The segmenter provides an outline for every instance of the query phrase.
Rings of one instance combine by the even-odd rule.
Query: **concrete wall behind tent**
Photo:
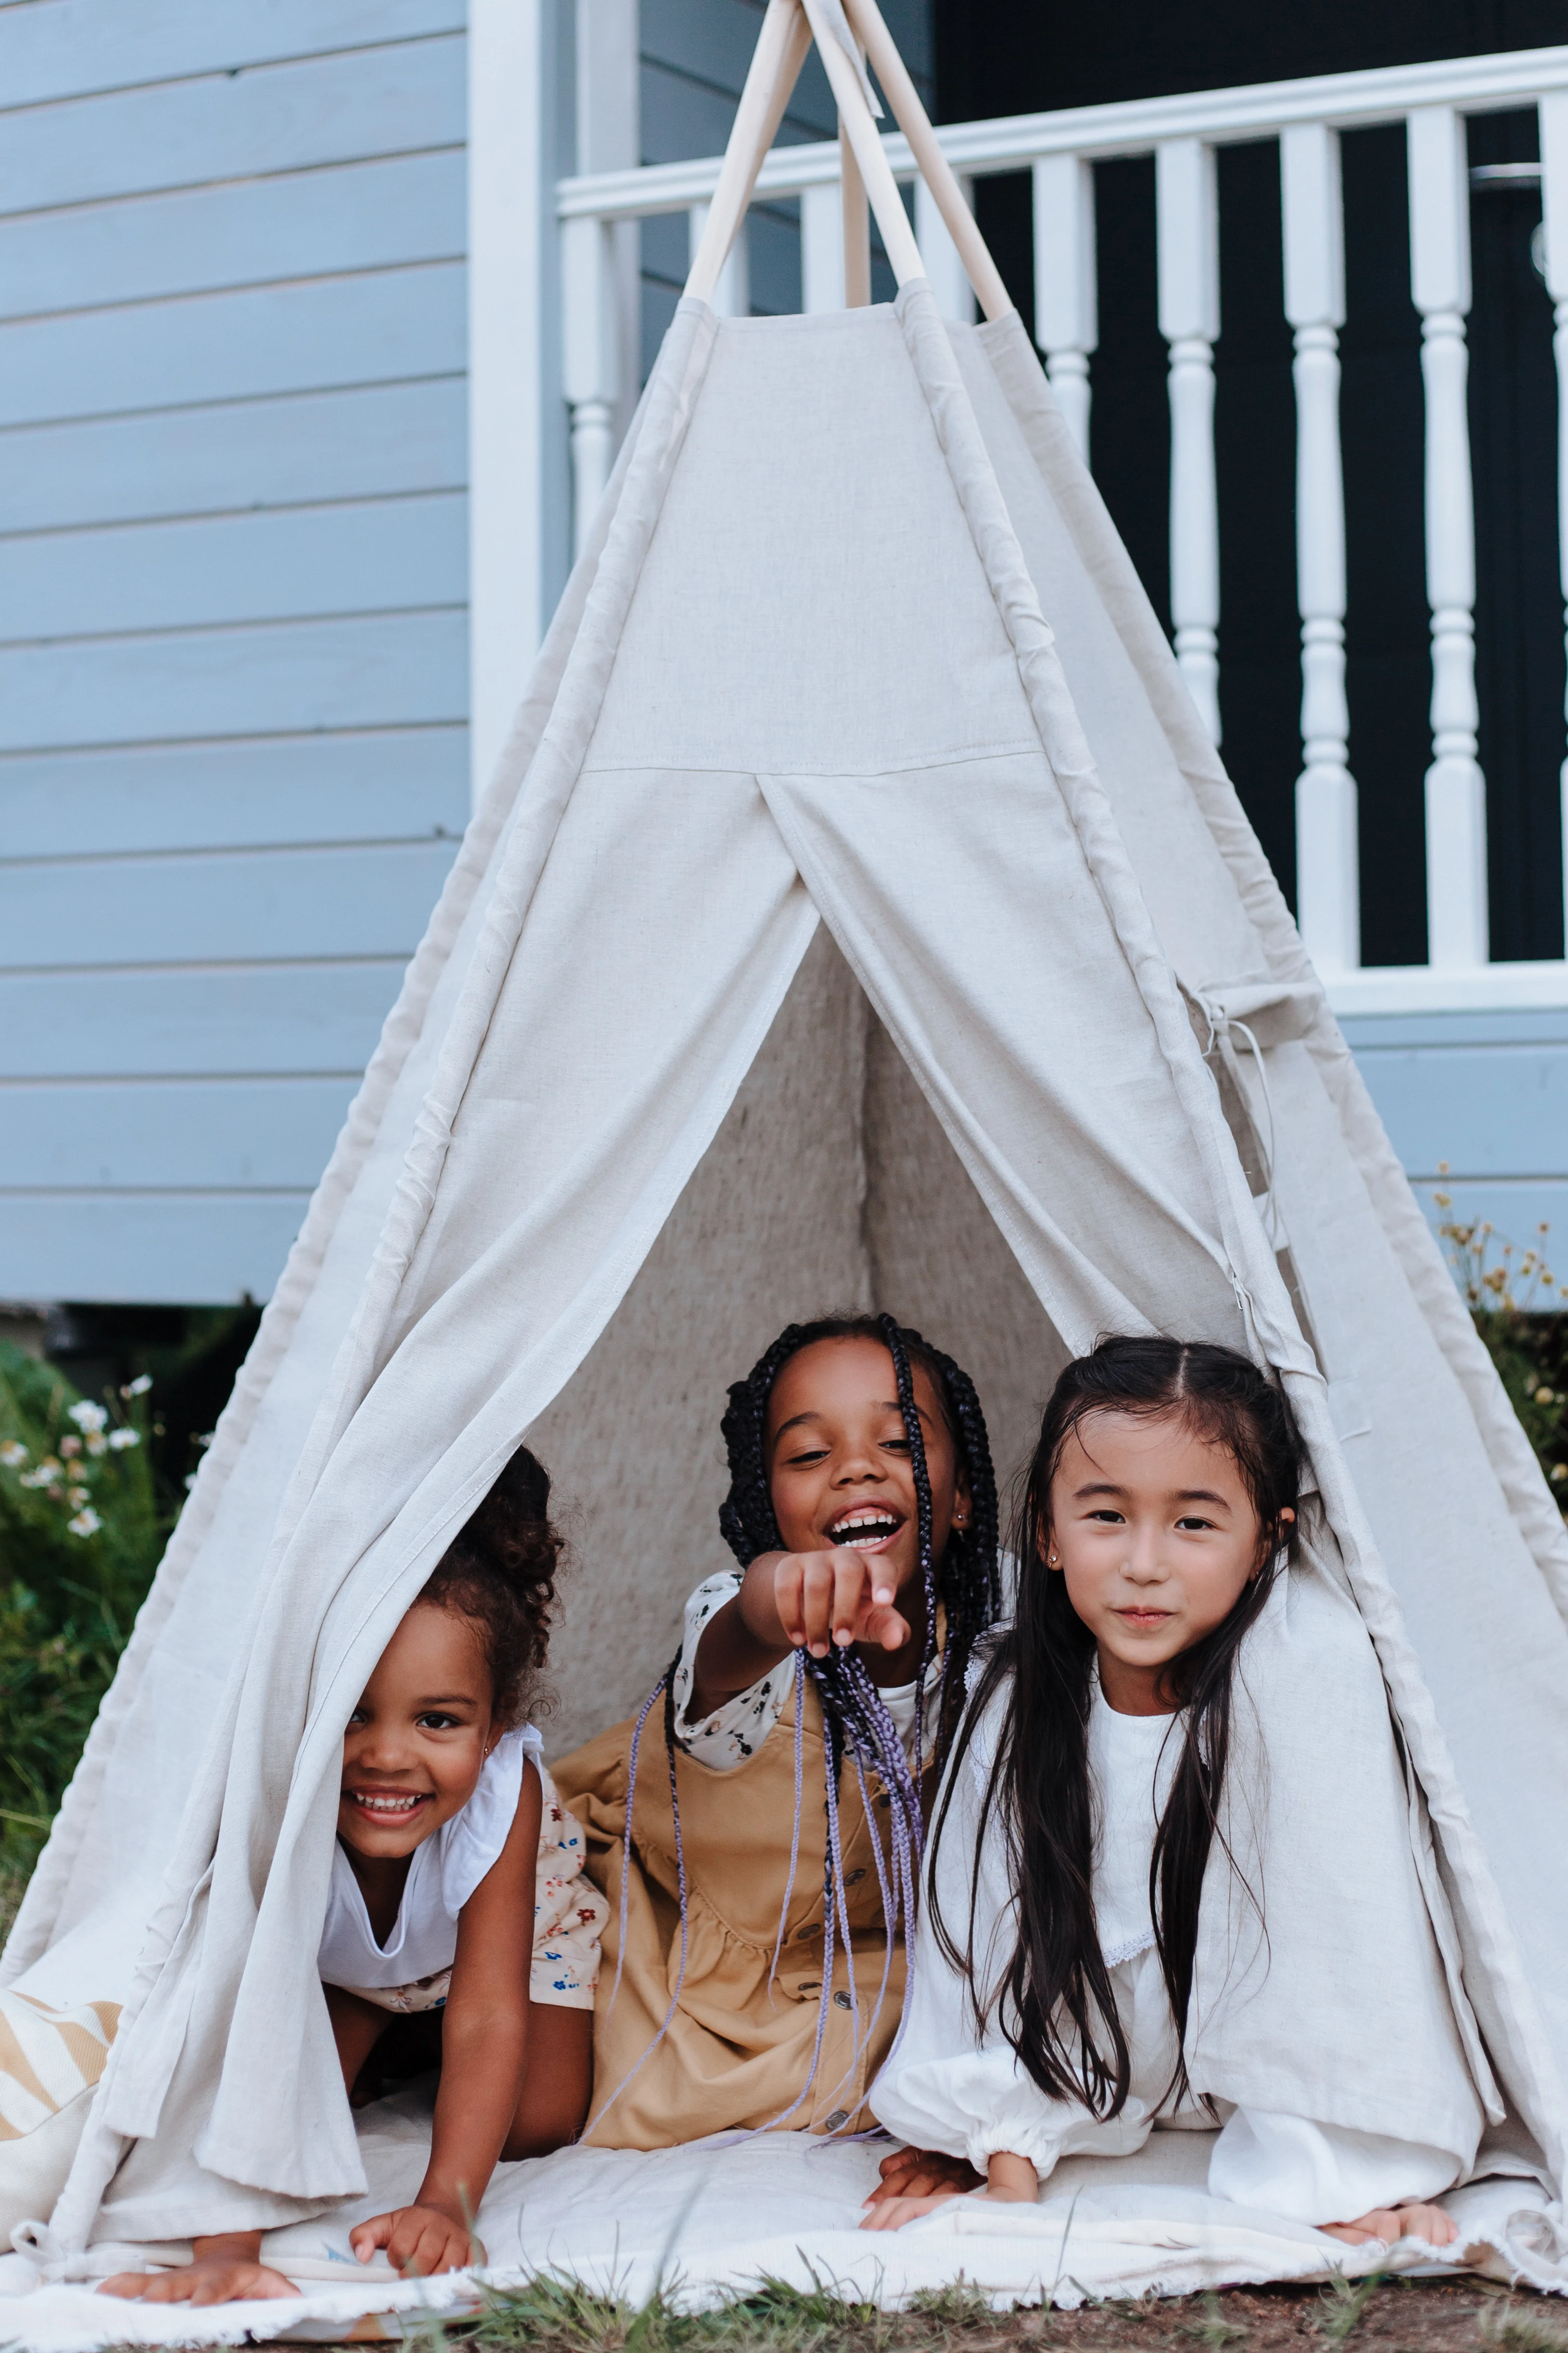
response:
[[[702,1577],[734,1564],[716,1525],[728,1478],[719,1425],[728,1391],[785,1324],[826,1311],[889,1307],[962,1363],[977,1383],[1005,1493],[1037,1429],[1038,1408],[1066,1353],[899,1054],[825,930],[820,929],[750,1074],[614,1319],[578,1372],[527,1436],[555,1480],[573,1550],[550,1673],[560,1702],[548,1736],[559,1753],[634,1710],[678,1647],[682,1601]]]
[[[37,0],[0,10],[0,444],[5,536],[0,605],[0,1296],[210,1303],[269,1293],[467,818],[465,0]]]

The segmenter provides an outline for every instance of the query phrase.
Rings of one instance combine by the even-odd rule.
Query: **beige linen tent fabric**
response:
[[[500,778],[444,898],[18,1923],[6,1967],[48,2000],[52,1966],[118,1904],[152,1922],[104,2085],[53,2229],[56,2250],[302,2216],[360,2191],[364,2177],[314,1977],[343,1720],[382,1645],[441,1548],[525,1431],[577,1504],[580,1570],[559,1657],[569,1736],[623,1715],[667,1656],[677,1599],[716,1558],[715,1407],[787,1314],[876,1298],[967,1356],[1012,1452],[1061,1356],[1107,1328],[1173,1330],[1241,1345],[1280,1368],[1308,1439],[1343,1584],[1364,1620],[1429,1817],[1467,1991],[1511,2111],[1502,2137],[1561,2183],[1568,2021],[1568,1857],[1540,1835],[1542,1800],[1568,1778],[1568,1554],[1561,1525],[1365,1100],[1283,907],[1015,319],[952,331],[919,280],[892,307],[805,320],[725,321],[683,301]]]

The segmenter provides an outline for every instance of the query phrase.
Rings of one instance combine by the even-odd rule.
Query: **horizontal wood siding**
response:
[[[0,1296],[215,1302],[269,1291],[467,820],[465,60],[460,0],[13,0],[0,15]]]
[[[1568,1012],[1523,1012],[1345,1018],[1342,1026],[1393,1143],[1433,1224],[1490,1220],[1499,1240],[1513,1243],[1516,1256],[1538,1243],[1540,1226],[1548,1226],[1547,1260],[1568,1283]],[[1447,1195],[1452,1208],[1443,1209],[1434,1197]]]

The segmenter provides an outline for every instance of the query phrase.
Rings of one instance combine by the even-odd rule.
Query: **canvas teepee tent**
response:
[[[579,1568],[558,1657],[570,1737],[625,1711],[663,1663],[677,1602],[717,1555],[715,1406],[781,1322],[826,1304],[890,1303],[969,1362],[1011,1460],[1058,1362],[1106,1328],[1173,1330],[1242,1345],[1279,1367],[1308,1439],[1342,1575],[1366,1621],[1430,1820],[1465,1980],[1513,2111],[1502,2140],[1560,2186],[1568,2119],[1568,1856],[1551,1828],[1568,1782],[1568,1546],[1562,1524],[1378,1124],[1275,885],[868,0],[771,0],[706,240],[491,790],[465,843],[89,1746],[6,1953],[7,1974],[50,2000],[127,1994],[125,2020],[54,2228],[54,2252],[310,2213],[364,2185],[313,1974],[346,1714],[400,1612],[524,1432],[575,1504]],[[896,304],[829,316],[718,321],[706,301],[810,35],[816,36],[900,289]],[[857,35],[907,127],[991,315],[978,330],[942,325],[868,111]],[[134,1985],[101,1981],[135,1954]]]

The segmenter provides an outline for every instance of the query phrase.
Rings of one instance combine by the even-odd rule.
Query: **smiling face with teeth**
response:
[[[493,1736],[490,1674],[480,1639],[470,1620],[457,1609],[421,1602],[408,1611],[384,1652],[346,1728],[337,1831],[363,1889],[379,1935],[374,1893],[392,1895],[390,1930],[408,1857],[433,1831],[460,1810],[474,1791]]]
[[[858,1335],[816,1342],[789,1359],[780,1370],[769,1400],[765,1440],[772,1499],[783,1545],[791,1555],[838,1548],[862,1555],[879,1588],[887,1583],[901,1595],[919,1579],[916,1495],[910,1453],[888,1349]],[[933,1558],[942,1559],[952,1527],[955,1506],[967,1507],[968,1490],[942,1399],[930,1374],[917,1360],[910,1368],[931,1491]]]

